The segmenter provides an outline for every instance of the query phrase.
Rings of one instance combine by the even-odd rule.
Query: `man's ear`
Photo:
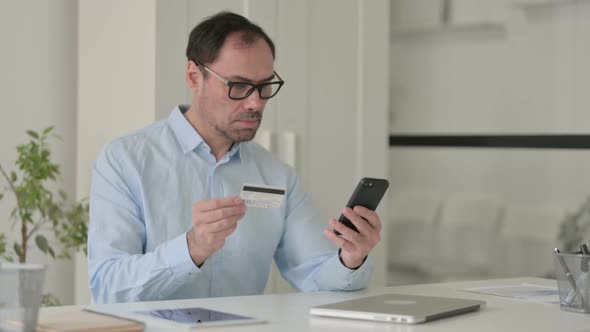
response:
[[[193,61],[189,61],[187,65],[186,78],[186,82],[188,87],[192,90],[193,90],[201,83],[203,78],[200,70],[198,66]]]

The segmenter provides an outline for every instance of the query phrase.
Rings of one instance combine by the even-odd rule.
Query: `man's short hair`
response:
[[[215,61],[227,37],[233,33],[240,33],[239,37],[241,42],[247,45],[254,43],[258,38],[262,38],[269,46],[274,60],[275,57],[275,49],[274,44],[270,38],[261,27],[253,23],[243,16],[231,12],[225,11],[216,14],[207,18],[202,21],[191,31],[186,51],[187,60],[207,64]]]

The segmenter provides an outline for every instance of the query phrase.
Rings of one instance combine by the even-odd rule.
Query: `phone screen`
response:
[[[237,315],[203,308],[179,308],[177,309],[165,309],[145,311],[137,311],[135,313],[163,319],[183,324],[197,324],[201,323],[225,321],[244,320],[250,320],[255,318]]]

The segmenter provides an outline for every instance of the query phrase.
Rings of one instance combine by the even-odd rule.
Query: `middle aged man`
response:
[[[273,42],[259,26],[236,14],[223,12],[204,20],[191,32],[186,52],[187,60],[186,81],[193,95],[192,105],[178,105],[167,119],[106,144],[94,165],[91,195],[91,218],[89,230],[89,274],[93,300],[99,303],[260,294],[264,290],[274,257],[284,278],[299,291],[354,290],[367,286],[372,264],[368,254],[380,240],[381,222],[378,214],[360,206],[342,211],[358,229],[358,234],[332,218],[328,225],[343,234],[339,238],[330,230],[323,230],[318,215],[293,170],[252,141],[260,124],[266,102],[277,93],[284,82],[274,68],[275,51]],[[285,195],[280,208],[247,207],[239,195],[244,183],[285,188]]]

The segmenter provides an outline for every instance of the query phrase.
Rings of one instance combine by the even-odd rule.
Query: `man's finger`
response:
[[[382,227],[382,223],[380,219],[378,214],[376,212],[366,208],[362,206],[355,206],[353,210],[360,216],[364,219],[374,228],[379,231],[381,231]]]
[[[208,228],[208,232],[213,233],[218,233],[230,228],[236,226],[238,222],[242,217],[243,216],[234,216],[214,223],[207,224]]]
[[[246,205],[237,205],[239,206],[234,206],[221,208],[213,211],[201,212],[200,218],[200,222],[204,224],[215,223],[219,222],[226,219],[236,216],[243,217],[246,211]]]
[[[216,236],[224,239],[226,238],[236,230],[238,225],[236,224],[238,223],[234,223],[233,225],[227,228],[216,233],[213,234]]]
[[[238,205],[243,204],[243,200],[237,196],[233,196],[229,197],[219,198],[214,199],[197,202],[195,205],[198,211],[205,212],[219,209],[221,208],[234,206]]]
[[[330,225],[337,231],[342,234],[342,237],[347,240],[354,243],[360,243],[361,239],[360,240],[361,235],[355,231],[335,219],[331,219],[330,221]]]
[[[340,237],[333,233],[333,231],[329,230],[324,230],[324,234],[330,241],[334,243],[337,247],[342,248],[342,247],[347,240],[344,239]]]
[[[361,234],[367,234],[374,230],[372,226],[364,219],[351,209],[347,207],[343,211],[343,213],[351,222],[358,230]]]

